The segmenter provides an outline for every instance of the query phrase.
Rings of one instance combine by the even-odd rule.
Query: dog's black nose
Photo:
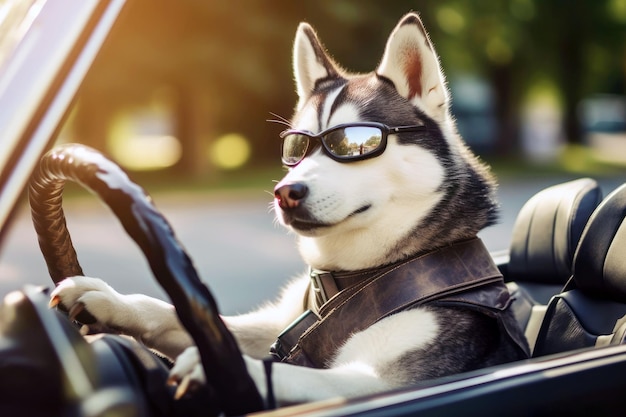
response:
[[[280,207],[282,210],[297,208],[306,197],[309,191],[307,185],[300,183],[280,184],[275,188],[274,193]]]

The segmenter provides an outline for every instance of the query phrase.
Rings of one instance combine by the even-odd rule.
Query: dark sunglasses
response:
[[[348,162],[366,159],[380,155],[386,148],[388,135],[398,133],[423,130],[425,126],[421,125],[390,127],[381,123],[365,122],[338,125],[315,134],[308,131],[292,130],[286,130],[279,135],[283,139],[282,152],[282,163],[288,166],[294,166],[301,162],[316,146],[311,146],[311,142],[320,142],[325,153],[334,160],[341,162]]]

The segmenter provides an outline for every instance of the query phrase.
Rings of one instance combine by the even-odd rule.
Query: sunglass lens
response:
[[[308,146],[309,140],[307,136],[300,134],[289,134],[283,138],[282,159],[283,163],[287,165],[294,165],[300,162],[306,154]]]
[[[325,144],[328,150],[337,156],[348,159],[361,156],[366,155],[378,149],[381,144],[383,133],[379,128],[368,126],[353,126],[333,131],[324,137]]]

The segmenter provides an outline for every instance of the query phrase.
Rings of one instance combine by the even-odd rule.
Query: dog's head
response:
[[[367,74],[349,74],[337,65],[327,54],[312,27],[303,22],[298,28],[294,44],[293,63],[299,101],[287,136],[291,149],[283,158],[290,166],[289,172],[275,188],[275,208],[279,221],[299,235],[300,250],[306,262],[317,268],[351,270],[375,267],[461,238],[470,237],[492,220],[487,207],[493,212],[490,181],[460,140],[449,112],[449,97],[437,55],[418,15],[411,13],[402,18],[389,37],[380,65],[374,72]],[[478,205],[486,207],[479,217],[473,211],[464,214],[457,197],[461,183],[472,175],[482,183],[482,195],[490,202]],[[375,134],[374,146],[349,131],[350,126],[364,123],[380,124],[380,134]],[[470,229],[452,233],[446,229],[451,221],[465,215],[472,216]],[[338,143],[350,143],[339,150]]]

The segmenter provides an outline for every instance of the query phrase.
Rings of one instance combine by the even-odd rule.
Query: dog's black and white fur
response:
[[[379,267],[474,236],[497,218],[493,179],[461,141],[449,110],[449,96],[437,56],[418,15],[411,13],[402,18],[388,40],[380,65],[374,72],[362,75],[348,74],[329,58],[312,28],[306,22],[299,25],[295,38],[293,63],[299,100],[291,124],[293,128],[315,132],[347,122],[380,122],[391,126],[424,125],[424,131],[391,134],[385,153],[371,159],[347,163],[335,162],[318,149],[292,168],[276,187],[275,211],[280,222],[299,236],[299,249],[305,261],[314,268],[333,271],[351,271]],[[385,318],[363,331],[353,334],[328,362],[328,369],[310,369],[276,362],[273,372],[274,391],[279,404],[306,402],[338,396],[352,397],[403,386],[420,380],[460,372],[516,359],[513,346],[501,346],[497,322],[464,308],[416,307]],[[121,295],[99,279],[75,276],[64,281],[52,292],[52,300],[68,307],[82,303],[101,323],[121,331],[176,360],[170,379],[184,388],[190,383],[204,383],[204,376],[196,347],[178,322],[173,306],[143,295]],[[307,275],[286,286],[277,301],[249,314],[223,318],[245,355],[247,367],[260,392],[265,395],[266,383],[261,361],[279,333],[303,312],[303,299],[310,281]],[[289,192],[297,185],[299,193]]]

